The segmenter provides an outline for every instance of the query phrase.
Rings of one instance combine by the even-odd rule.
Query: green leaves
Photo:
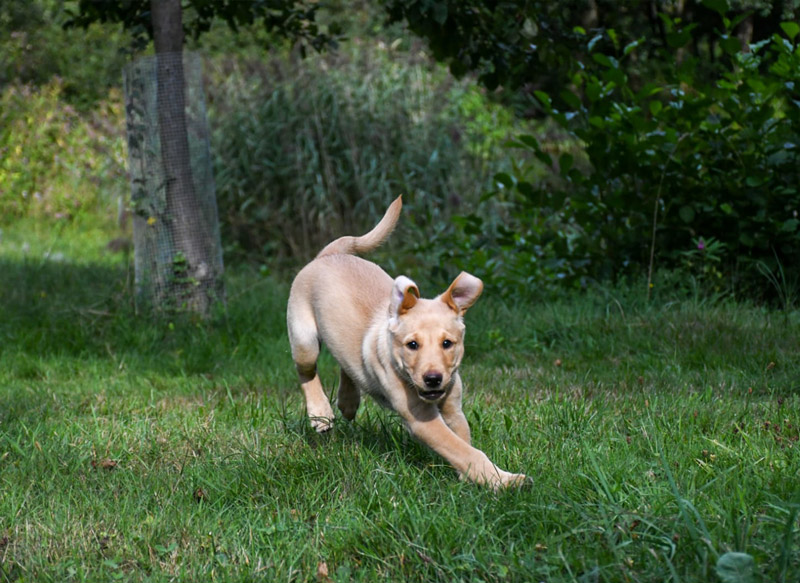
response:
[[[800,25],[796,22],[784,22],[779,25],[783,31],[789,39],[789,40],[794,41],[796,37],[800,34]]]
[[[194,14],[194,18],[184,18],[183,26],[187,33],[195,39],[210,30],[214,21],[222,20],[235,31],[241,26],[260,21],[267,30],[288,39],[310,45],[317,50],[336,46],[339,24],[334,22],[327,26],[327,31],[321,30],[316,21],[317,4],[306,0],[274,0],[267,2],[260,0],[249,2],[210,2],[206,0],[189,0],[184,7],[185,12]],[[102,2],[82,0],[77,3],[77,12],[67,25],[87,28],[95,22],[119,22],[134,35],[138,49],[143,49],[153,34],[153,24],[151,20],[149,0],[109,0]],[[433,11],[435,16],[441,16],[441,7]],[[443,13],[446,19],[446,5]]]
[[[648,107],[651,115],[656,116],[660,113],[663,108],[663,104],[660,101],[654,100],[650,102]]]
[[[575,89],[561,94],[561,101],[574,109],[574,117],[552,116],[583,142],[592,170],[578,181],[570,173],[574,160],[559,165],[560,176],[567,179],[571,217],[589,237],[609,242],[602,258],[594,256],[592,270],[609,258],[609,248],[618,255],[611,262],[636,264],[646,260],[638,253],[653,232],[653,208],[657,206],[654,249],[662,264],[692,248],[686,232],[720,240],[720,274],[738,262],[738,271],[757,278],[750,261],[774,246],[782,250],[781,261],[793,263],[800,245],[799,223],[785,210],[800,207],[800,197],[793,187],[800,158],[794,145],[800,129],[800,112],[787,106],[800,82],[800,56],[788,49],[782,36],[743,53],[739,37],[720,33],[717,47],[731,59],[723,59],[712,68],[691,58],[664,68],[662,81],[631,89],[625,67],[616,56],[602,52],[602,35],[594,36],[587,46],[593,51],[573,78]],[[663,16],[669,43],[674,48],[686,46],[696,33],[694,26]],[[709,3],[710,8],[725,12],[726,2]],[[795,36],[795,26],[784,26],[787,36]],[[630,44],[630,54],[635,54],[638,44]]]
[[[519,137],[513,145],[528,151],[516,161],[518,169],[495,177],[496,194],[507,221],[504,232],[493,240],[502,248],[491,265],[494,274],[502,272],[521,281],[541,276],[546,257],[556,265],[551,275],[571,281],[614,274],[649,264],[651,253],[657,266],[678,265],[695,238],[721,241],[719,273],[731,278],[759,278],[753,267],[758,260],[771,259],[772,247],[785,265],[800,265],[800,226],[793,214],[800,206],[797,184],[800,148],[790,147],[800,141],[800,53],[796,49],[800,25],[795,21],[773,26],[757,43],[745,44],[736,32],[749,13],[730,13],[730,0],[703,0],[698,12],[669,8],[648,31],[610,17],[604,29],[588,27],[564,16],[569,9],[551,10],[536,2],[537,11],[524,12],[516,2],[502,4],[506,13],[488,15],[483,3],[468,0],[460,3],[445,1],[449,15],[464,24],[467,44],[451,37],[448,46],[460,62],[487,65],[495,82],[536,79],[531,93],[538,112],[557,124],[561,133],[557,139]],[[407,0],[391,0],[415,10],[431,4]],[[529,177],[541,173],[543,164],[547,175],[535,181]],[[475,31],[492,31],[484,37]],[[491,237],[480,238],[481,247]]]
[[[688,224],[692,223],[695,217],[695,213],[693,208],[689,205],[685,205],[680,208],[679,213],[680,218],[686,223]]]
[[[724,17],[730,8],[728,0],[703,0],[702,3],[705,7],[718,13],[719,15]]]
[[[729,552],[720,556],[716,564],[716,573],[722,583],[755,583],[755,563],[753,557],[749,554],[738,552]]]
[[[448,8],[446,3],[442,2],[434,2],[432,6],[432,14],[434,21],[441,25],[442,25],[446,22],[448,14]]]

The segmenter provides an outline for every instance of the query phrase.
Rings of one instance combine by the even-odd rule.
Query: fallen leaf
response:
[[[716,564],[716,572],[718,576],[723,583],[753,583],[755,580],[755,563],[753,557],[747,553],[735,552],[729,552],[720,556]]]
[[[101,469],[110,470],[118,466],[118,462],[114,460],[107,458],[103,458],[105,459],[99,460],[93,459],[91,463],[92,467]]]
[[[329,574],[329,570],[326,561],[319,561],[317,568],[317,580],[321,583],[328,583],[330,580]]]

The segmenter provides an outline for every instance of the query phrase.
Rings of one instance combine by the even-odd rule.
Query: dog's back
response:
[[[352,368],[349,363],[360,363],[361,340],[376,314],[387,310],[393,279],[379,266],[354,255],[369,251],[379,246],[392,232],[399,218],[402,207],[402,197],[397,197],[389,207],[381,220],[371,231],[360,237],[344,236],[330,243],[308,264],[297,274],[291,288],[287,312],[288,331],[295,359],[310,363],[316,360],[319,342],[325,343],[343,367]]]
[[[316,342],[329,340],[328,329],[334,329],[356,337],[364,331],[381,304],[387,304],[392,285],[392,278],[380,267],[355,255],[367,252],[379,246],[392,232],[399,218],[402,207],[402,197],[398,196],[391,204],[378,224],[366,234],[358,237],[344,236],[331,242],[320,251],[316,257],[297,274],[291,288],[287,316],[290,337],[298,336],[297,329],[316,329],[317,335]],[[317,317],[324,312],[325,318]]]

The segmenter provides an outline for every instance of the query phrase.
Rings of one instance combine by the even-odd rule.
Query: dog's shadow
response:
[[[443,461],[410,434],[397,414],[381,408],[372,402],[362,402],[357,415],[351,422],[340,416],[336,417],[332,429],[319,434],[311,427],[307,416],[294,416],[289,419],[284,418],[285,428],[299,437],[312,449],[327,448],[340,451],[345,450],[361,455],[383,459],[397,457],[398,461],[415,466],[445,465]]]

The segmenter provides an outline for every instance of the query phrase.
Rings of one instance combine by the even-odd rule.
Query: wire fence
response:
[[[202,61],[198,56],[187,52],[144,57],[128,65],[123,72],[131,190],[130,204],[133,220],[134,258],[137,305],[151,305],[157,309],[186,308],[206,313],[216,303],[224,300],[222,251],[202,78]]]

